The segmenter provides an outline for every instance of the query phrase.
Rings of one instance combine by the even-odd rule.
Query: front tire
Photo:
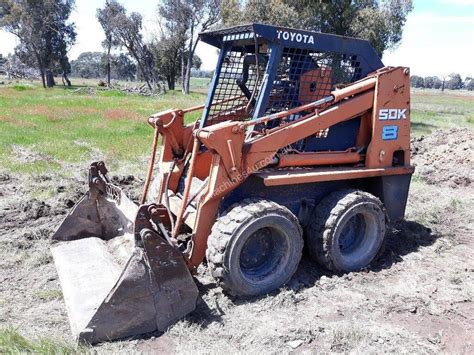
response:
[[[269,293],[289,281],[296,270],[301,258],[303,245],[302,230],[296,217],[286,208],[273,202],[264,200],[245,200],[233,206],[221,217],[215,223],[208,241],[207,258],[210,271],[212,275],[227,292],[235,296],[251,296]]]
[[[369,265],[377,256],[383,245],[386,229],[386,216],[384,206],[380,200],[367,192],[355,190],[342,190],[331,193],[320,202],[313,213],[312,221],[305,230],[308,251],[312,258],[325,268],[331,271],[340,272],[346,272],[357,271]]]

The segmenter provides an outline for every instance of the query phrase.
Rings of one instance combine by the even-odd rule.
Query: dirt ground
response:
[[[405,221],[395,224],[389,234],[385,251],[371,267],[358,273],[336,275],[324,272],[313,262],[305,258],[290,283],[284,288],[268,296],[243,300],[229,299],[214,282],[203,266],[197,278],[202,297],[195,312],[173,326],[164,334],[153,333],[141,338],[97,345],[97,351],[189,352],[193,351],[217,353],[236,352],[274,353],[287,352],[402,352],[433,353],[437,352],[474,353],[474,261],[473,220],[474,200],[473,171],[474,133],[466,128],[440,131],[413,140],[413,160],[418,168],[412,182]],[[70,167],[69,171],[79,171],[68,179],[46,175],[29,178],[0,173],[0,326],[16,327],[24,336],[67,339],[71,336],[57,276],[49,249],[49,238],[64,216],[86,189],[85,167]],[[132,176],[118,176],[115,180],[136,199],[143,182]]]

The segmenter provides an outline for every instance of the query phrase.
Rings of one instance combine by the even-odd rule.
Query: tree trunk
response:
[[[52,88],[55,84],[53,73],[49,70],[47,70],[46,73],[46,84],[48,88]]]
[[[192,62],[192,57],[191,50],[188,55],[187,63],[186,68],[185,78],[184,89],[184,94],[189,94],[190,92],[190,81]]]
[[[190,79],[192,63],[193,54],[195,49],[195,46],[193,46],[194,34],[194,25],[192,22],[191,26],[190,31],[191,29],[187,57],[186,69],[185,74],[183,85],[183,93],[185,94],[189,94],[190,92]]]
[[[142,62],[139,57],[137,52],[130,47],[126,47],[135,59],[147,85],[150,91],[153,91],[153,88],[150,82],[150,80],[147,70],[146,72]]]
[[[45,72],[44,69],[41,68],[40,71],[41,77],[43,88],[47,88],[46,87]]]
[[[167,76],[166,81],[167,79],[168,89],[171,90],[175,90],[175,78],[172,76]]]
[[[185,47],[182,48],[181,61],[181,83],[182,91],[184,94],[185,82],[185,75],[186,71],[185,60]]]
[[[139,59],[137,55],[134,56],[136,60],[141,72],[148,87],[150,91],[153,91],[153,88],[150,82],[150,79],[147,72],[145,70],[142,63]]]
[[[39,68],[42,82],[43,88],[46,88],[45,70],[45,66],[41,58],[37,52],[35,52],[36,59],[38,67]]]
[[[110,56],[112,40],[110,35],[108,39],[108,46],[107,50],[106,63],[107,87],[109,87],[110,89],[111,83],[111,73]]]
[[[62,75],[63,81],[66,81],[68,87],[72,86],[71,85],[71,82],[68,77],[67,74],[63,73],[63,77]]]
[[[153,88],[150,82],[150,79],[147,72],[145,70],[142,64],[137,59],[137,63],[138,63],[143,76],[144,76],[144,79],[150,91],[153,91]]]

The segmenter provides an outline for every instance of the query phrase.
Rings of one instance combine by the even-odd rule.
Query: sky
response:
[[[386,51],[382,59],[385,65],[402,66],[410,66],[412,75],[426,76],[431,75],[445,76],[453,72],[460,73],[463,77],[474,76],[474,0],[414,0],[414,9],[409,15],[406,22],[401,43],[394,49]],[[71,48],[70,59],[75,59],[81,53],[87,51],[102,51],[101,43],[104,38],[103,32],[95,17],[96,9],[103,6],[106,0],[76,0],[76,7],[71,17],[72,21],[76,24],[78,35],[76,44]],[[146,39],[151,39],[154,33],[158,32],[157,24],[158,20],[157,9],[158,0],[121,0],[120,2],[130,11],[140,12],[144,17],[144,31]],[[197,53],[202,59],[202,69],[209,70],[214,68],[217,58],[216,49],[204,43],[198,43]],[[11,53],[17,43],[15,38],[10,34],[0,31],[0,53],[5,54]]]

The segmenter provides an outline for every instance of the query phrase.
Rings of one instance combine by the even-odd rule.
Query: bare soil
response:
[[[412,140],[412,155],[417,167],[417,174],[428,184],[451,187],[453,188],[470,186],[474,181],[474,132],[466,128],[461,129],[438,130],[427,136],[421,136]]]
[[[392,226],[384,253],[372,266],[360,272],[341,275],[327,273],[306,257],[288,286],[268,296],[242,300],[230,298],[216,285],[203,265],[196,280],[202,295],[196,310],[163,334],[155,333],[140,337],[96,346],[97,351],[182,352],[194,351],[215,353],[236,352],[268,353],[293,352],[404,352],[433,353],[437,352],[474,353],[474,251],[473,232],[474,188],[472,182],[473,131],[458,129],[446,131],[437,131],[430,136],[413,139],[413,161],[418,166],[411,188],[405,220]],[[35,179],[0,173],[0,326],[14,326],[27,337],[70,338],[69,327],[57,276],[49,249],[49,238],[68,211],[86,190],[86,177],[83,172],[65,179],[46,174]],[[136,200],[143,182],[132,176],[119,176],[114,179]]]

